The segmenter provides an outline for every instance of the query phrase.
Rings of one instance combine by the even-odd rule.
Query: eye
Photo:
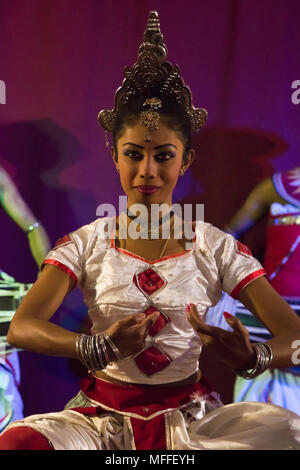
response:
[[[142,158],[143,157],[138,151],[134,150],[130,150],[128,149],[123,152],[124,155],[129,157],[135,160],[138,160]]]
[[[168,151],[164,151],[166,152],[161,152],[157,155],[155,156],[156,160],[161,161],[165,161],[169,160],[175,156],[172,152]]]

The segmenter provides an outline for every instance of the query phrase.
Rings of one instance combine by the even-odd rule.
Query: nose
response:
[[[143,159],[140,161],[139,168],[138,172],[140,177],[147,180],[150,179],[154,179],[157,175],[158,168],[158,164],[155,160],[153,156],[149,155],[145,155]]]

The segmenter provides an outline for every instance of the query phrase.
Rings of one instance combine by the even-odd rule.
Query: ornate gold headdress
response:
[[[191,91],[179,74],[179,70],[178,66],[166,61],[167,49],[163,41],[163,37],[160,31],[160,26],[157,12],[151,10],[144,36],[144,41],[139,49],[137,61],[132,68],[125,67],[125,77],[121,86],[116,90],[114,110],[101,110],[98,116],[99,122],[104,129],[113,133],[116,118],[121,107],[127,103],[133,95],[140,93],[144,94],[153,89],[158,89],[161,97],[174,96],[177,102],[183,105],[190,120],[192,130],[197,131],[205,124],[207,117],[207,110],[200,108],[193,108]],[[158,128],[159,118],[159,110],[162,106],[162,102],[160,98],[156,97],[150,97],[145,100],[144,105],[145,109],[141,114],[141,123],[147,127],[149,132]],[[150,140],[149,133],[146,140]]]

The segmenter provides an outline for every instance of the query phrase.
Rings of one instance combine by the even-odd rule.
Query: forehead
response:
[[[168,126],[162,122],[160,122],[157,130],[150,132],[151,142],[144,143],[149,130],[139,122],[137,124],[129,126],[125,126],[122,134],[118,140],[118,145],[123,145],[128,142],[134,143],[141,146],[146,147],[151,146],[153,147],[168,144],[172,144],[178,147],[182,147],[183,145],[176,131],[175,131]]]

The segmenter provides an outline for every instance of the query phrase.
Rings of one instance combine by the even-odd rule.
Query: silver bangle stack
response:
[[[119,360],[123,359],[123,357],[116,345],[113,342],[105,333],[98,333],[100,334],[93,335],[79,334],[76,339],[76,347],[79,360],[90,370],[98,370],[105,369],[107,365],[114,361],[110,359],[107,347],[109,345],[115,356],[115,361]]]
[[[115,355],[116,359],[118,360],[122,360],[123,358],[123,356],[120,351],[113,342],[109,336],[108,336],[104,333],[102,333],[104,340],[108,343],[112,350]]]
[[[256,362],[255,367],[251,370],[235,370],[236,373],[241,377],[247,380],[251,380],[264,372],[268,369],[271,363],[273,358],[273,354],[271,348],[268,344],[264,343],[255,343],[252,345],[256,353]]]

